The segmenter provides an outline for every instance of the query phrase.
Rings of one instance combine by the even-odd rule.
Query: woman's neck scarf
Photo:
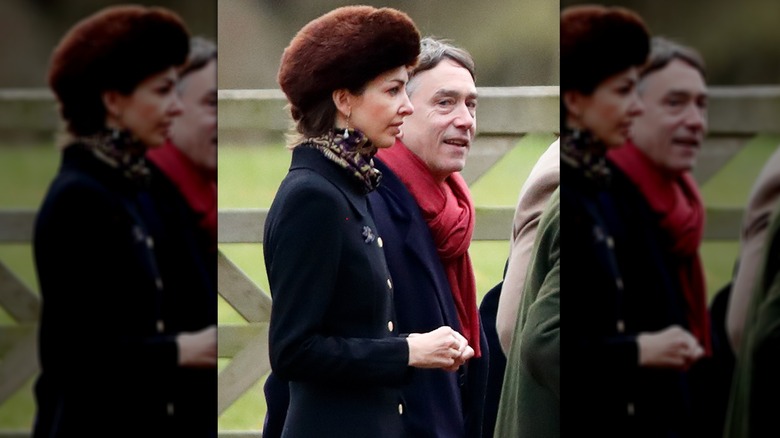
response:
[[[395,145],[379,152],[378,156],[400,179],[415,199],[431,232],[450,285],[462,332],[475,352],[475,357],[481,357],[479,316],[476,301],[476,286],[474,273],[468,250],[472,239],[475,222],[475,211],[466,182],[459,173],[453,173],[442,182],[436,181],[425,163],[405,146],[401,141],[396,141]]]
[[[678,271],[677,273],[687,305],[686,314],[691,332],[699,341],[707,355],[711,354],[710,324],[707,310],[705,278],[699,251],[703,236],[704,220],[704,206],[698,189],[691,175],[686,172],[679,176],[671,176],[664,172],[633,144],[630,143],[623,147],[609,152],[608,156],[639,189],[646,199],[652,210],[659,215],[661,228],[668,237],[665,250],[673,254]]]
[[[113,130],[105,129],[90,135],[75,137],[75,143],[88,150],[101,161],[120,172],[125,178],[142,185],[148,185],[150,176],[150,171],[145,156],[147,148],[141,141],[137,139],[127,130]]]
[[[573,168],[579,171],[586,179],[592,181],[597,187],[605,187],[609,182],[609,170],[606,163],[606,157],[607,147],[599,140],[593,136],[590,132],[570,129],[565,129],[562,135],[561,142],[561,160]]]
[[[361,184],[366,194],[377,188],[381,179],[381,172],[374,167],[372,159],[376,153],[377,149],[362,132],[350,128],[346,137],[343,130],[334,130],[319,137],[307,138],[296,146],[310,147],[321,151],[326,157],[351,173]]]

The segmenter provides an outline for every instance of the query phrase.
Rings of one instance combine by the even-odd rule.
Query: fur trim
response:
[[[412,20],[403,12],[390,8],[379,9],[369,6],[349,6],[336,9],[310,22],[299,31],[284,51],[277,79],[292,106],[292,115],[300,114],[331,94],[336,89],[345,88],[355,91],[380,74],[395,67],[415,64],[419,53],[420,34]]]

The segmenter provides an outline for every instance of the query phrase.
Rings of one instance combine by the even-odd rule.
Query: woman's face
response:
[[[564,97],[568,113],[567,123],[572,127],[589,131],[609,148],[621,147],[630,137],[630,129],[633,119],[642,113],[643,107],[637,91],[638,72],[636,67],[632,67],[608,78],[599,84],[591,94],[586,95],[576,91],[567,91]]]
[[[157,147],[163,144],[169,136],[172,120],[182,112],[182,105],[176,92],[177,73],[176,68],[172,67],[164,71],[153,75],[142,81],[128,96],[114,91],[105,92],[104,99],[108,112],[108,126],[116,125],[120,128],[129,130],[133,135],[149,148]]]
[[[351,115],[349,119],[349,126],[363,132],[377,148],[386,148],[392,146],[400,132],[400,127],[405,117],[413,113],[413,107],[406,93],[406,84],[408,80],[408,73],[406,67],[401,66],[381,74],[366,84],[363,94],[357,95],[350,94]]]

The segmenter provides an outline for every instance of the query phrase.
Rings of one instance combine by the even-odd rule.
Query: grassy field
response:
[[[269,206],[279,183],[286,172],[289,162],[289,152],[281,144],[255,148],[221,145],[220,149],[219,170],[219,208],[249,207],[256,208]],[[34,208],[40,203],[49,181],[56,171],[59,159],[57,151],[51,145],[36,145],[25,147],[0,147],[0,208]],[[529,136],[471,188],[475,203],[480,206],[514,206],[521,185],[537,158],[553,138],[547,136]],[[780,141],[780,137],[762,136],[753,141],[746,150],[729,163],[717,176],[701,189],[707,205],[742,206],[757,172]],[[508,241],[493,242],[475,242],[471,249],[477,280],[478,292],[482,295],[500,279],[508,248]],[[261,384],[257,384],[219,419],[220,429],[261,429],[265,409]],[[736,242],[709,241],[702,246],[710,295],[729,280],[738,248]],[[6,403],[0,405],[0,430],[29,428],[34,409],[30,383]],[[268,286],[264,271],[261,246],[249,244],[220,245],[221,250],[267,292]],[[37,290],[29,245],[0,245],[0,260],[8,266],[30,287]],[[220,302],[219,319],[221,323],[240,323],[244,320],[226,303]],[[0,326],[13,323],[0,308]]]

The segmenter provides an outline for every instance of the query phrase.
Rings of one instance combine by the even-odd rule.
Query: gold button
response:
[[[619,291],[622,291],[624,287],[624,285],[622,279],[623,278],[617,278],[616,281],[616,285]]]
[[[394,325],[392,321],[389,321],[387,325],[389,331],[392,332],[394,327]]]
[[[168,416],[172,416],[174,413],[174,405],[172,402],[168,402],[166,407]]]
[[[614,241],[612,237],[607,237],[607,246],[610,248],[614,248]]]
[[[398,405],[398,409],[399,415],[403,415],[403,406],[400,402]]]
[[[635,413],[635,408],[633,403],[628,403],[627,406],[627,412],[629,416],[633,416]]]
[[[153,240],[150,236],[147,236],[146,241],[146,243],[148,248],[153,248],[154,245]]]
[[[389,289],[392,289],[392,284],[391,279],[388,278],[387,280],[387,284]]]
[[[377,243],[380,248],[383,247],[383,241],[381,237],[378,237],[377,239]]]
[[[617,323],[617,329],[619,333],[623,333],[625,330],[625,325],[623,320],[618,320]]]
[[[162,290],[163,288],[163,283],[161,279],[160,278],[156,278],[155,283],[158,290]]]
[[[161,333],[164,331],[164,321],[162,320],[158,320],[156,324],[157,331]]]

